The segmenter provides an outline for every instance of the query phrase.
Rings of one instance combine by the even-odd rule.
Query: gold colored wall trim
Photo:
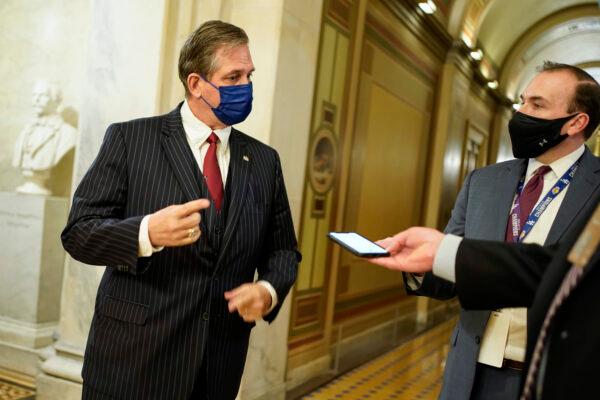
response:
[[[296,337],[288,343],[288,349],[292,352],[299,349],[303,351],[310,347],[314,347],[314,345],[323,342],[323,335],[320,333],[312,333],[305,335]]]
[[[317,73],[315,77],[312,105],[311,123],[309,143],[313,143],[315,134],[321,128],[326,127],[332,130],[335,138],[334,143],[336,147],[337,158],[341,157],[339,143],[339,124],[337,120],[341,104],[330,103],[333,95],[333,84],[329,90],[329,96],[325,99],[319,98],[319,89],[322,66],[326,61],[322,59],[323,49],[325,45],[324,36],[328,29],[336,32],[334,57],[337,57],[338,45],[340,38],[348,39],[348,26],[353,6],[346,0],[325,0],[323,4],[319,46],[317,64]],[[302,340],[307,336],[321,335],[319,340],[321,348],[327,351],[324,341],[325,308],[328,295],[327,287],[329,268],[330,249],[326,251],[325,257],[327,266],[319,273],[324,273],[322,286],[314,286],[315,265],[309,264],[315,260],[318,248],[308,245],[307,252],[312,254],[312,261],[306,262],[306,257],[300,267],[309,270],[309,287],[298,288],[298,283],[294,288],[291,315],[289,323],[288,344],[293,343],[298,340]],[[310,174],[311,161],[311,150],[306,155],[305,179],[302,196],[302,206],[301,219],[298,236],[300,248],[304,250],[303,240],[308,233],[320,229],[319,225],[312,226],[305,221],[312,219],[320,219],[319,223],[328,230],[333,224],[333,211],[327,211],[335,203],[332,199],[333,194],[337,189],[337,176],[339,172],[339,159],[334,169],[333,187],[328,189],[327,193],[321,194],[315,192],[308,179]],[[319,316],[317,320],[299,326],[296,320],[299,300],[314,293],[320,293],[319,304]],[[314,342],[301,348],[314,347]],[[314,204],[317,200],[323,203],[318,207]],[[306,202],[313,202],[309,208]],[[331,73],[335,71],[335,61]],[[347,57],[343,56],[344,65]],[[333,80],[334,76],[328,77]]]
[[[35,378],[18,372],[9,370],[0,367],[0,380],[2,380],[22,386],[31,389],[35,389],[36,387],[35,382]]]
[[[576,64],[576,66],[583,69],[590,68],[600,68],[600,61],[588,61],[590,62],[585,62]]]
[[[350,2],[346,0],[329,0],[326,9],[326,14],[330,21],[336,24],[340,28],[347,34],[349,33],[350,20],[351,16],[351,10],[352,6]]]
[[[401,286],[396,286],[395,288],[383,290],[378,293],[373,293],[354,298],[347,300],[336,302],[336,307],[333,321],[337,324],[341,321],[356,318],[356,317],[370,314],[374,311],[379,310],[388,306],[392,306],[397,305],[409,300]]]
[[[344,119],[341,124],[340,131],[341,151],[339,175],[339,184],[332,202],[336,205],[333,212],[334,229],[339,231],[343,228],[344,214],[346,207],[346,193],[348,188],[349,170],[351,163],[351,148],[353,141],[360,76],[365,27],[365,23],[368,0],[356,0],[353,9],[351,21],[352,32],[351,36],[346,78],[346,92],[345,101],[342,107],[342,115]],[[332,246],[329,270],[325,314],[324,336],[328,344],[331,339],[333,317],[335,310],[335,297],[338,274],[338,267],[340,263],[340,246]]]
[[[365,32],[365,36],[371,40],[387,53],[391,55],[394,59],[429,83],[434,84],[438,76],[438,71],[435,71],[428,65],[416,54],[403,44],[377,20],[368,13],[366,17],[367,25]]]
[[[447,53],[452,44],[453,39],[442,24],[437,20],[417,11],[417,7],[416,2],[408,0],[380,0],[390,11],[396,17],[397,21],[407,27],[411,33],[425,45],[440,61],[444,61]]]
[[[404,294],[404,284],[394,284],[383,287],[379,287],[359,292],[346,293],[338,295],[336,298],[336,303],[340,304],[361,303],[368,298],[378,298],[386,297],[388,293],[391,294],[397,294],[395,292],[401,292]]]

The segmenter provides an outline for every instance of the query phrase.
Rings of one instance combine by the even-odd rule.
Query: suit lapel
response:
[[[243,136],[236,130],[232,128],[230,139],[230,163],[227,181],[227,185],[230,186],[231,197],[229,199],[229,206],[227,214],[227,218],[223,240],[220,250],[217,265],[217,269],[231,241],[240,214],[245,203],[244,199],[247,190],[250,173],[251,165],[253,161],[252,156],[247,150],[247,143]]]
[[[494,215],[489,221],[493,221],[494,225],[492,229],[493,235],[490,239],[504,241],[506,234],[506,229],[510,211],[514,198],[515,193],[520,179],[523,175],[527,164],[527,160],[517,160],[516,162],[510,163],[500,173],[497,180],[494,184],[494,202],[495,206],[493,211]]]
[[[558,242],[568,229],[581,211],[585,209],[594,191],[600,187],[600,160],[596,157],[586,148],[581,160],[580,165],[566,193],[563,201],[555,218],[546,240],[545,245],[550,245]]]
[[[180,112],[181,104],[168,114],[162,128],[162,133],[161,144],[173,172],[184,194],[187,201],[190,201],[202,198],[202,192],[208,193],[207,188],[200,189],[205,184],[199,169],[192,153],[183,128]],[[205,218],[202,218],[201,227],[202,231],[206,231]]]

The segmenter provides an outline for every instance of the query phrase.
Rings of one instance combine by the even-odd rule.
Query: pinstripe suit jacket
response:
[[[62,234],[63,245],[72,257],[86,264],[107,266],[98,289],[94,315],[87,343],[83,371],[84,397],[130,399],[188,399],[196,380],[207,381],[206,391],[210,398],[233,399],[237,393],[246,355],[251,324],[245,323],[237,314],[228,313],[224,292],[254,279],[255,272],[275,288],[280,306],[295,280],[300,259],[278,156],[275,150],[234,129],[230,135],[231,157],[227,185],[229,204],[224,232],[214,232],[203,214],[200,240],[193,245],[166,249],[146,258],[137,258],[139,226],[143,217],[167,206],[205,197],[208,192],[185,136],[180,115],[180,105],[167,115],[114,124],[109,127],[98,155],[76,190],[68,223]],[[214,249],[210,242],[214,234],[223,234],[220,249]],[[277,306],[265,319],[272,321],[279,311]]]

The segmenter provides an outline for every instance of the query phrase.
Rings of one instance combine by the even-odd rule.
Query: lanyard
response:
[[[519,183],[514,203],[510,216],[512,231],[512,242],[516,243],[521,241],[526,237],[537,222],[550,203],[566,188],[572,180],[580,162],[577,160],[553,186],[533,210],[524,225],[521,225],[520,216],[520,197],[524,186],[525,176],[522,177]]]

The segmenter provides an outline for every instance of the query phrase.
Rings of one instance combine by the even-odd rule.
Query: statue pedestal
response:
[[[33,382],[39,371],[41,350],[54,342],[53,336],[59,320],[60,300],[65,255],[60,240],[60,234],[67,219],[69,201],[65,198],[45,197],[13,193],[0,192],[0,369],[23,380]]]
[[[50,170],[41,171],[37,172],[29,170],[22,170],[22,173],[25,178],[25,183],[15,189],[17,193],[50,196],[52,191],[46,188],[46,183],[50,176]]]

